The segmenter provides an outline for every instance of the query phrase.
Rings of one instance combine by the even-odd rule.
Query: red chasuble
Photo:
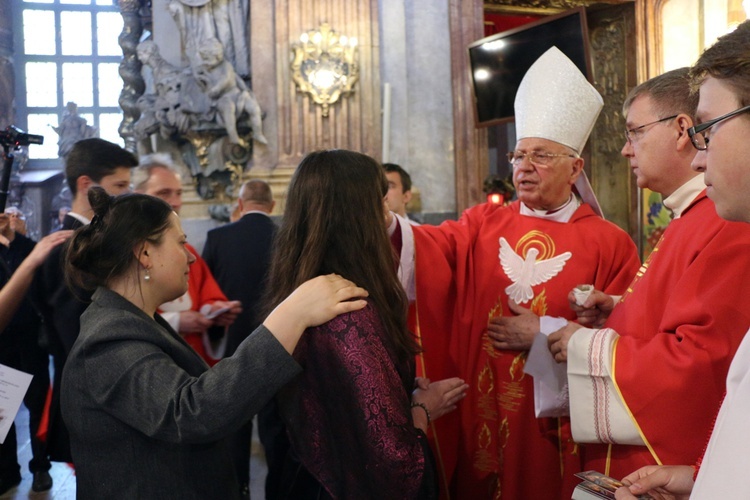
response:
[[[568,292],[578,284],[587,283],[612,294],[623,294],[639,266],[635,245],[624,231],[595,215],[588,205],[582,205],[567,224],[519,215],[519,202],[506,207],[486,203],[467,210],[458,222],[449,221],[439,226],[415,226],[417,300],[412,326],[421,339],[424,351],[418,360],[418,369],[432,380],[460,375],[470,386],[467,398],[460,403],[457,411],[438,420],[433,428],[434,447],[439,468],[443,474],[441,488],[454,498],[557,499],[570,497],[576,481],[572,475],[581,470],[580,455],[570,436],[569,424],[565,419],[535,419],[532,378],[523,373],[527,351],[498,351],[491,346],[486,332],[490,317],[513,314],[508,310],[506,290],[513,283],[503,270],[500,257],[500,237],[504,238],[515,253],[524,259],[535,249],[537,263],[569,253],[561,270],[542,283],[532,287],[533,299],[524,304],[538,314],[575,318],[567,302]]]
[[[718,217],[713,202],[702,192],[680,218],[670,223],[662,238],[613,312],[605,326],[614,329],[620,336],[614,348],[614,381],[647,446],[612,445],[609,464],[607,459],[608,445],[584,445],[585,466],[620,478],[644,465],[663,464],[695,464],[705,448],[724,393],[727,372],[733,356],[750,325],[750,308],[746,305],[750,292],[750,226],[737,222],[728,222]]]

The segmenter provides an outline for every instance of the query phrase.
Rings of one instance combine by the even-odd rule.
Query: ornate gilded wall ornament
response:
[[[594,4],[595,0],[484,0],[484,7],[486,11],[503,13],[521,15],[548,15],[560,13],[580,6],[586,6]]]
[[[357,39],[338,34],[327,23],[323,23],[318,30],[311,30],[300,35],[300,41],[292,44],[292,61],[291,65],[292,77],[297,86],[299,92],[309,93],[314,102],[322,106],[322,116],[328,116],[330,105],[338,101],[340,95],[350,93],[359,76],[359,69],[357,45]]]

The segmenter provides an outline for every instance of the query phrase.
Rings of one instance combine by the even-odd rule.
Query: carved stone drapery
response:
[[[192,176],[195,192],[186,186],[187,198],[196,193],[204,200],[219,203],[227,202],[239,186],[240,178],[253,152],[252,140],[263,142],[261,110],[248,86],[248,78],[247,35],[238,36],[230,50],[211,34],[190,23],[175,27],[169,13],[176,13],[171,7],[188,9],[188,15],[214,15],[220,18],[219,11],[194,13],[190,5],[175,2],[167,8],[166,2],[153,2],[149,0],[120,0],[118,4],[124,21],[124,28],[119,38],[124,57],[119,70],[125,84],[119,101],[125,115],[119,130],[126,142],[126,148],[140,154],[167,153]],[[227,58],[229,53],[239,56],[242,52],[238,47],[244,44],[243,80]],[[154,41],[157,32],[164,34],[160,38],[176,63],[166,61]],[[231,4],[214,2],[227,13],[243,15],[236,10],[238,0],[232,0]],[[201,200],[186,199],[186,205],[196,205],[190,214],[202,216]],[[181,37],[170,36],[172,28],[182,28]],[[246,19],[241,18],[229,20],[244,27]],[[140,42],[145,28],[151,32],[151,36]],[[189,41],[181,49],[179,40],[185,38]],[[179,52],[186,47],[192,48],[190,53]],[[195,34],[205,37],[196,40]]]

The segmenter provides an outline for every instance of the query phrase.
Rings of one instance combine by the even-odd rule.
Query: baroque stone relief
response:
[[[167,151],[179,154],[193,177],[197,193],[205,200],[225,202],[230,198],[252,154],[252,142],[267,144],[262,129],[262,112],[248,83],[250,71],[246,30],[247,4],[246,0],[170,0],[168,9],[179,29],[183,65],[172,64],[163,58],[158,47],[150,38],[137,44],[134,50],[140,73],[133,78],[133,87],[142,85],[144,90],[134,96],[134,120],[128,132],[140,153]]]

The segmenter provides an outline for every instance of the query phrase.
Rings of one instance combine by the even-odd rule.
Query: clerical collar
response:
[[[679,218],[682,214],[699,194],[706,188],[703,173],[697,175],[674,191],[673,193],[663,200],[663,204],[670,212],[673,219]]]
[[[83,225],[87,225],[90,224],[91,220],[80,214],[70,211],[65,215],[67,215],[77,220],[83,224]]]
[[[249,214],[259,214],[264,215],[268,217],[270,217],[268,213],[264,211],[258,210],[249,210],[242,213],[241,216],[242,217]]]
[[[559,207],[550,211],[533,209],[527,206],[522,201],[520,205],[520,211],[521,215],[539,218],[564,223],[570,220],[581,204],[580,200],[572,194],[566,203]]]

